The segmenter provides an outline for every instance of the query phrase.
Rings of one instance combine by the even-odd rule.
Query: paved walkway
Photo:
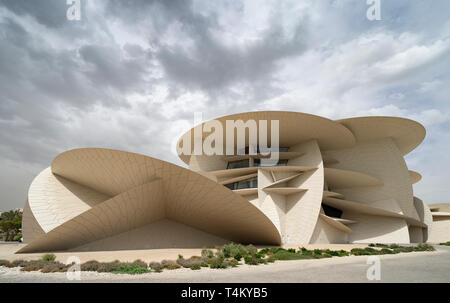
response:
[[[81,276],[81,282],[220,282],[349,282],[374,282],[366,280],[366,272],[371,265],[366,264],[368,256],[351,256],[339,258],[312,260],[278,261],[274,264],[254,266],[245,265],[230,269],[218,270],[206,268],[199,271],[193,271],[189,269],[183,269],[135,276],[123,275],[88,273],[83,272]],[[381,282],[450,282],[450,247],[436,246],[438,252],[415,252],[380,256],[381,266]],[[8,269],[0,267],[0,282],[69,282],[64,273],[46,274],[33,272],[27,273],[20,272],[16,269]]]

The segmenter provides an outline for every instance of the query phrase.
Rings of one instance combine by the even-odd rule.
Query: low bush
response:
[[[172,270],[177,269],[182,267],[180,265],[175,262],[177,261],[169,260],[162,260],[161,263],[165,269]]]
[[[149,267],[156,272],[162,272],[163,268],[164,270],[164,265],[158,262],[150,262]]]
[[[209,260],[208,258],[206,259],[201,258],[201,257],[194,256],[188,259],[179,259],[175,262],[181,266],[185,268],[190,268],[194,265],[200,264],[206,262],[204,261]]]
[[[62,263],[58,262],[46,262],[48,263],[44,265],[41,270],[42,273],[46,273],[61,272],[66,272],[68,268],[71,265],[66,265]]]
[[[195,264],[191,266],[190,269],[193,270],[200,270],[201,268],[201,264]]]
[[[80,265],[80,270],[83,271],[98,271],[100,264],[100,262],[93,260],[89,261],[88,261]]]
[[[133,263],[119,263],[114,265],[114,269],[110,271],[111,273],[120,274],[132,274],[130,275],[149,273],[150,271],[147,267],[143,267],[137,264]]]
[[[136,260],[131,263],[145,268],[147,268],[148,267],[146,262],[143,261],[139,259]]]
[[[18,234],[14,236],[13,241],[21,241],[22,237],[22,233],[18,233]]]
[[[35,262],[31,263],[21,268],[21,271],[39,271],[42,267],[39,263]]]
[[[227,266],[232,267],[236,267],[240,264],[237,260],[233,258],[233,259],[228,260],[226,261],[227,265]]]
[[[390,247],[388,248],[395,249],[399,248],[401,247],[397,244],[392,244],[388,246],[387,245],[384,247]]]
[[[209,265],[210,268],[217,269],[223,269],[228,267],[229,266],[228,262],[225,261],[224,257],[220,256],[212,258],[212,259],[207,260],[209,261],[210,260]]]
[[[439,245],[448,246],[450,246],[450,241],[445,242],[439,243]]]
[[[419,244],[413,248],[415,252],[416,251],[435,251],[435,248],[433,246],[426,243],[421,243]]]
[[[210,258],[214,257],[214,252],[212,250],[204,248],[203,250],[202,248],[201,255],[202,257],[206,258]]]
[[[41,260],[45,262],[54,261],[56,258],[57,257],[53,254],[46,254],[42,256],[41,259]]]

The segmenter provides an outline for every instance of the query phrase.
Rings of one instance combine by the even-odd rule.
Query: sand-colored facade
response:
[[[71,150],[58,155],[49,167],[39,174],[31,184],[24,212],[23,228],[24,240],[27,244],[20,252],[71,250],[112,250],[212,246],[231,241],[266,245],[330,243],[400,243],[423,242],[430,240],[434,216],[427,205],[413,195],[413,184],[421,180],[420,174],[409,170],[403,157],[421,143],[425,136],[425,129],[419,123],[406,119],[390,117],[374,117],[354,118],[336,121],[312,115],[293,112],[266,111],[238,114],[215,119],[223,124],[227,120],[279,121],[279,151],[272,150],[280,159],[278,164],[269,166],[258,165],[265,156],[261,154],[230,154],[226,155],[184,154],[179,157],[187,164],[186,168],[146,156],[122,151],[97,148],[87,148]],[[189,140],[207,140],[207,134],[195,137],[195,127],[182,136],[180,143]],[[230,168],[230,163],[238,163],[239,168]]]
[[[429,241],[433,243],[437,243],[446,242],[450,241],[450,204],[440,203],[442,204],[433,204],[429,205],[430,213],[432,220],[432,226],[431,231],[429,237]]]

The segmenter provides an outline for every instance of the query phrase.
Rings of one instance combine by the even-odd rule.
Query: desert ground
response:
[[[381,279],[377,281],[368,281],[366,273],[371,264],[367,264],[368,256],[353,256],[337,258],[310,260],[278,261],[272,264],[255,266],[243,265],[235,268],[221,269],[203,268],[197,271],[189,269],[166,270],[161,273],[153,273],[138,275],[131,275],[88,272],[82,272],[80,281],[69,281],[65,273],[53,273],[45,274],[37,272],[22,272],[17,268],[10,268],[0,267],[0,282],[4,283],[13,282],[153,282],[286,282],[368,282],[372,283],[385,282],[450,282],[450,247],[436,246],[436,252],[421,252],[405,253],[394,255],[380,255],[381,273]],[[101,261],[112,261],[116,259],[123,261],[132,261],[136,259],[141,259],[147,262],[165,259],[176,259],[179,253],[186,257],[200,254],[201,248],[197,249],[165,249],[104,252],[70,252],[56,253],[57,260],[63,262],[70,256],[78,256],[82,262],[94,259]],[[12,244],[0,243],[0,259],[12,260],[17,259],[37,259],[43,254],[13,254],[23,244]],[[345,249],[349,250],[355,247],[365,247],[365,245],[306,245],[308,249],[315,248]],[[299,248],[294,245],[289,245],[284,248],[294,247]]]

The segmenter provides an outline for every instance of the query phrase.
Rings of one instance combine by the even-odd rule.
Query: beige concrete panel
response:
[[[166,219],[162,219],[153,223],[106,238],[71,249],[69,251],[99,251],[122,250],[157,249],[162,247],[167,248],[186,248],[213,247],[228,243],[229,241],[204,232],[180,223]]]
[[[333,218],[328,216],[324,214],[319,214],[319,218],[335,228],[345,233],[351,233],[352,231],[352,230],[339,221],[337,218]],[[354,223],[356,223],[356,221],[350,220],[345,220]]]
[[[387,200],[392,198],[396,201],[405,215],[414,219],[419,220],[419,218],[413,204],[413,189],[410,180],[410,175],[405,161],[397,146],[392,139],[387,138],[374,141],[359,142],[353,148],[349,149],[334,151],[328,151],[327,154],[332,156],[339,160],[339,163],[334,165],[335,168],[349,170],[358,172],[372,176],[382,181],[383,185],[371,187],[333,190],[345,195],[346,199],[351,200],[364,202],[371,202]]]
[[[340,244],[348,243],[348,234],[337,229],[323,220],[323,219],[319,217],[312,236],[310,242],[310,244],[337,243]]]
[[[385,217],[379,216],[373,216],[361,213],[357,213],[346,211],[344,211],[342,218],[357,221],[357,223],[352,224],[352,233],[348,234],[350,244],[351,243],[410,243],[408,225],[406,221],[400,218]]]
[[[304,189],[292,187],[268,187],[264,189],[263,190],[270,193],[276,193],[282,195],[290,195],[303,192],[307,190],[308,189]]]
[[[450,241],[450,217],[433,217],[433,223],[430,234],[429,235],[428,242],[433,243],[438,243]]]
[[[403,118],[393,117],[377,117],[361,117],[338,120],[338,122],[350,129],[355,136],[358,142],[371,141],[386,138],[392,138],[403,156],[405,155],[417,147],[423,140],[425,138],[426,132],[425,128],[419,123],[415,121]]]
[[[256,188],[245,188],[243,189],[233,190],[233,192],[242,196],[253,195],[257,194],[258,193],[258,189]]]
[[[431,212],[433,218],[440,217],[450,217],[450,212]]]
[[[22,219],[22,228],[23,242],[26,243],[30,243],[30,242],[44,234],[45,234],[45,232],[41,227],[34,216],[30,208],[28,199],[24,208]]]
[[[307,189],[307,191],[302,193],[290,195],[286,197],[286,226],[285,235],[289,238],[291,243],[309,243],[315,227],[320,210],[323,193],[324,181],[324,173],[321,153],[317,142],[315,140],[300,144],[290,147],[291,151],[303,152],[306,154],[299,158],[289,160],[288,165],[301,166],[316,167],[316,169],[306,172],[301,176],[288,181],[286,186]]]
[[[339,193],[329,191],[325,191],[324,189],[323,196],[324,197],[328,197],[341,198],[343,199],[344,197],[345,196]]]
[[[410,239],[410,243],[423,243],[424,241],[423,236],[423,232],[422,228],[414,226],[409,226],[408,228]]]
[[[325,179],[328,185],[328,188],[334,189],[341,189],[359,187],[382,186],[383,182],[373,176],[355,171],[333,168],[328,168],[324,168],[325,174]]]
[[[365,214],[375,216],[383,216],[387,217],[400,218],[405,220],[408,224],[420,227],[426,227],[426,225],[422,222],[413,218],[409,217],[397,212],[389,210],[376,207],[358,202],[341,199],[339,199],[328,197],[323,198],[323,203],[328,205],[339,209],[357,213]]]
[[[156,180],[133,188],[91,208],[81,214],[58,226],[21,249],[19,253],[28,252],[66,250],[131,230],[136,228],[164,218],[165,214],[162,186],[162,180]]]
[[[279,137],[280,146],[292,146],[312,140],[317,140],[318,144],[322,150],[346,148],[350,147],[355,143],[355,139],[351,131],[341,124],[326,118],[308,114],[295,112],[277,111],[261,111],[257,112],[250,112],[230,115],[214,119],[221,122],[223,126],[223,139],[226,131],[225,120],[241,120],[245,122],[249,120],[255,120],[258,124],[260,120],[264,120],[268,121],[268,142],[270,145],[270,134],[271,130],[270,123],[271,120],[279,120],[280,138]],[[191,135],[191,146],[193,150],[194,143],[193,128],[182,136],[180,140],[184,137]],[[179,157],[187,164],[188,157]],[[203,133],[203,140],[210,134],[208,133]],[[248,145],[248,137],[245,144]],[[236,141],[234,145],[236,147]]]
[[[410,170],[409,169],[410,179],[412,184],[414,184],[418,182],[422,179],[422,176],[418,173],[414,171]]]
[[[192,155],[190,158],[189,165],[189,169],[193,170],[194,171],[203,171],[205,172],[219,170],[223,170],[227,168],[227,165],[228,161],[226,161],[222,155],[214,155],[210,156],[200,155]]]
[[[428,205],[430,209],[432,212],[437,211],[450,212],[450,204],[448,203],[440,203],[438,204],[432,204]]]
[[[110,197],[85,186],[76,183],[59,176],[53,174],[49,167],[41,172],[33,181],[29,188],[28,197],[29,204],[31,211],[44,232],[47,232],[96,205],[108,199]]]
[[[113,196],[117,195],[137,186],[145,184],[157,178],[161,175],[162,161],[141,155],[132,153],[108,149],[96,148],[83,148],[64,152],[58,155],[52,162],[52,172],[79,184],[84,185],[97,191],[103,193]]]
[[[166,198],[166,214],[168,218],[226,239],[246,243],[270,243],[275,244],[280,243],[281,239],[278,230],[267,217],[244,198],[225,187],[198,174],[174,165],[164,162],[164,168],[162,172],[164,191]]]
[[[151,190],[144,195],[130,195],[130,191],[153,182],[157,180],[161,182],[165,199],[164,203],[165,217],[218,236],[238,242],[251,243],[280,244],[282,240],[277,229],[273,224],[264,214],[245,199],[223,186],[197,173],[169,163],[140,155],[115,150],[97,149],[79,149],[64,153],[56,158],[53,163],[57,172],[76,179],[81,183],[88,184],[93,188],[100,189],[105,192],[115,192],[119,189],[132,188],[119,194],[112,199],[121,199],[110,208],[114,215],[127,218],[128,221],[135,221],[141,224],[148,224],[150,219],[146,217],[141,221],[137,220],[133,214],[138,203],[146,197],[155,197]],[[134,226],[121,224],[115,229],[101,235],[96,231],[93,235],[91,229],[98,229],[93,226],[77,236],[73,236],[71,241],[57,240],[61,238],[66,238],[79,223],[77,221],[85,221],[91,210],[96,211],[105,202],[79,216],[70,224],[63,224],[60,228],[59,233],[54,233],[44,239],[39,239],[32,243],[27,249],[34,249],[51,246],[55,249],[77,246],[138,227]],[[134,184],[139,184],[149,179],[149,182],[133,187]],[[120,162],[119,167],[123,173],[116,167],[116,160]],[[86,180],[81,179],[83,175],[87,175]],[[136,170],[136,176],[133,176],[133,170]],[[94,168],[95,172],[91,173],[90,169]],[[104,227],[97,230],[105,231]],[[123,217],[124,211],[128,215]],[[69,167],[63,165],[68,163]],[[58,236],[64,233],[63,237]],[[124,180],[120,182],[122,176]]]
[[[223,179],[223,178],[217,183],[221,184],[228,184],[240,181],[249,179],[258,176],[258,173],[251,173],[253,174],[244,175],[236,177]]]

